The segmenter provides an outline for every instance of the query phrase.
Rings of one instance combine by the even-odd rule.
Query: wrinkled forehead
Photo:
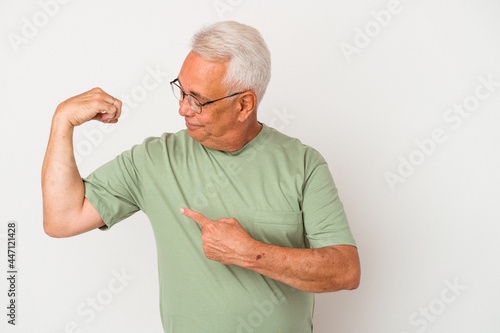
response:
[[[191,51],[187,56],[178,75],[179,81],[186,93],[191,93],[195,96],[197,94],[201,96],[211,96],[220,92],[225,92],[226,88],[223,82],[228,68],[229,62],[215,62],[204,59],[200,55],[193,51]]]

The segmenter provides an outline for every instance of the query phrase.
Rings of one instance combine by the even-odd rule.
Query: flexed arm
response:
[[[116,123],[121,113],[122,103],[99,88],[96,88],[62,102],[57,108],[53,117],[50,136],[42,169],[43,222],[45,232],[52,237],[70,237],[105,225],[97,211],[85,197],[84,185],[75,161],[73,147],[73,137],[74,127],[91,120],[96,120],[106,123]]]

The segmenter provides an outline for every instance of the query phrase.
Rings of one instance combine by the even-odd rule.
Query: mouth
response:
[[[187,128],[190,129],[196,129],[202,127],[202,125],[197,125],[189,123],[187,119],[185,122]]]

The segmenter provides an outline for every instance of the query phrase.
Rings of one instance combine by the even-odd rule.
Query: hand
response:
[[[221,218],[215,221],[207,218],[200,213],[187,208],[182,208],[181,213],[190,218],[202,227],[201,238],[203,242],[203,250],[207,259],[218,261],[224,264],[229,265],[233,264],[241,266],[243,262],[248,261],[250,252],[255,248],[257,241],[250,236],[243,228],[237,219],[233,218]]]
[[[58,118],[61,117],[67,121],[74,127],[91,120],[97,120],[106,123],[116,123],[121,113],[122,102],[120,100],[116,99],[99,88],[94,88],[84,93],[73,97],[63,102],[57,107],[56,114]]]

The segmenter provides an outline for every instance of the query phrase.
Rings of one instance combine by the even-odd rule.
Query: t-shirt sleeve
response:
[[[304,225],[308,242],[309,241],[310,247],[315,248],[337,245],[350,245],[357,246],[350,229],[346,215],[335,184],[326,162],[317,165],[310,174],[306,181],[304,192],[302,208],[303,213]]]
[[[93,205],[99,213],[105,224],[100,230],[105,230],[140,210],[141,189],[138,169],[134,158],[137,155],[138,145],[129,150],[119,155],[114,159],[100,167],[83,180],[85,188],[85,196]]]

